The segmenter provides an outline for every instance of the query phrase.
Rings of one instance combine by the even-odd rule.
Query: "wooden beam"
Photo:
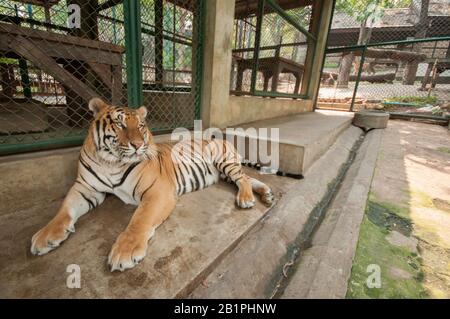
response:
[[[112,92],[111,94],[112,104],[116,106],[122,106],[122,98],[124,94],[123,90],[122,77],[122,67],[120,66],[112,66]]]
[[[68,60],[75,60],[96,63],[103,63],[106,61],[112,65],[122,65],[122,55],[116,53],[94,49],[95,48],[81,47],[70,44],[51,42],[36,38],[32,38],[24,37],[31,40],[37,45],[38,45],[45,54],[61,61]],[[11,36],[0,32],[0,51],[5,52],[9,50],[8,42]]]
[[[365,55],[366,58],[376,58],[387,59],[398,60],[406,62],[421,62],[425,61],[427,56],[425,54],[414,52],[397,50],[387,49],[367,49]],[[354,54],[356,56],[360,56],[362,51],[355,51]]]
[[[81,47],[93,48],[99,50],[120,53],[124,53],[124,47],[105,42],[96,40],[87,39],[69,35],[61,34],[54,33],[41,30],[34,29],[17,26],[12,24],[0,23],[0,33],[12,34],[19,35],[23,36],[27,38],[34,38],[41,39],[47,41],[68,44],[76,46]]]
[[[15,1],[27,4],[29,4],[41,6],[48,6],[50,7],[60,2],[60,0],[15,0]]]
[[[241,19],[257,13],[258,4],[258,0],[237,0],[235,6],[235,18]],[[287,10],[305,6],[312,5],[314,1],[312,0],[278,0],[277,3],[282,9]],[[265,14],[273,12],[270,7],[266,5],[264,12]]]
[[[112,7],[122,3],[124,1],[122,0],[108,0],[98,5],[97,12],[108,9]]]
[[[87,61],[88,66],[93,70],[98,78],[111,90],[112,88],[112,77],[111,66],[107,64],[88,62]]]
[[[65,70],[43,51],[31,41],[21,36],[11,36],[9,43],[10,49],[31,62],[40,69],[53,76],[58,81],[65,86],[66,86],[76,93],[87,102],[92,98],[98,95],[93,90],[80,80],[70,73]]]

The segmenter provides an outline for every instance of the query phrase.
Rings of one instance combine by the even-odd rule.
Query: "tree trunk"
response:
[[[421,9],[420,13],[419,22],[416,27],[416,32],[415,37],[416,39],[425,38],[427,33],[428,25],[428,20],[429,0],[422,0],[421,5]],[[419,62],[415,60],[407,62],[404,72],[403,77],[403,85],[414,85],[418,68]],[[413,46],[413,52],[420,53],[420,44],[418,43]]]
[[[12,98],[16,92],[16,88],[14,84],[15,84],[13,65],[11,64],[1,63],[0,66],[0,71],[1,79],[0,79],[3,92],[4,95],[9,98]]]
[[[343,55],[338,75],[337,83],[337,87],[342,88],[347,88],[353,63],[355,57],[355,53],[349,53]],[[372,28],[373,20],[370,16],[361,22],[359,35],[358,38],[358,45],[367,43],[370,39],[372,32]],[[370,20],[370,27],[366,26]]]
[[[337,85],[338,88],[347,88],[354,58],[354,54],[352,52],[350,53],[344,53],[342,57],[338,74]]]

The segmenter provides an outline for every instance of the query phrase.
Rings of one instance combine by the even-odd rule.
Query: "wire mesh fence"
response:
[[[281,8],[282,12],[276,11],[271,5],[272,1],[264,1],[259,3],[260,8],[254,8],[254,10],[244,10],[237,0],[236,5],[232,62],[232,73],[230,87],[231,94],[241,95],[259,92],[263,95],[267,93],[299,95],[304,71],[304,67],[309,45],[307,34],[299,30],[298,25],[307,32],[310,28],[312,9],[312,4],[298,3],[289,7]],[[256,75],[252,74],[256,69]],[[255,60],[255,51],[257,56]]]
[[[318,107],[345,110],[356,110],[366,108],[384,109],[393,112],[422,113],[445,116],[450,110],[450,0],[400,0],[396,1],[366,0],[343,1],[337,0],[333,20],[328,39],[328,46],[319,93]]]
[[[162,132],[179,126],[190,127],[198,113],[200,100],[201,42],[202,1],[154,0],[139,0],[141,15],[130,19],[140,19],[141,32],[139,36],[142,42],[137,47],[138,53],[126,41],[127,15],[123,0],[86,0],[16,1],[0,0],[0,151],[10,152],[12,145],[15,151],[20,151],[20,146],[55,141],[64,146],[65,141],[76,140],[81,141],[92,118],[87,106],[90,97],[99,96],[116,106],[127,106],[130,100],[128,85],[137,81],[143,84],[142,100],[149,110],[149,123],[154,132]],[[141,59],[135,62],[142,71],[142,78],[137,79],[127,76],[127,55],[134,55]]]

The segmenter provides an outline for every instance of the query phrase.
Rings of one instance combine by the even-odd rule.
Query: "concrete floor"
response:
[[[431,298],[450,298],[450,153],[450,131],[445,127],[434,125],[400,121],[390,121],[383,138],[371,191],[373,200],[396,207],[412,220],[413,226],[412,236],[418,243],[424,274],[423,285]]]
[[[307,136],[322,136],[315,133],[317,127],[325,135],[317,139],[326,143],[316,143],[322,154],[330,148],[334,151],[308,172],[304,181],[270,175],[260,175],[256,170],[246,169],[250,175],[257,177],[272,187],[278,199],[283,199],[285,194],[290,193],[282,207],[292,207],[288,209],[270,210],[258,201],[254,209],[242,210],[235,207],[235,186],[223,183],[218,184],[201,191],[182,196],[173,214],[159,227],[149,245],[147,257],[136,267],[123,273],[110,273],[106,263],[106,258],[116,238],[126,226],[135,207],[124,204],[115,197],[110,197],[99,207],[79,220],[74,234],[57,249],[47,255],[36,257],[29,253],[31,236],[54,216],[73,177],[78,150],[46,152],[44,157],[36,155],[22,155],[0,160],[0,191],[4,200],[0,203],[0,268],[3,276],[0,282],[0,297],[7,298],[169,298],[186,296],[201,285],[204,280],[256,226],[261,224],[269,212],[273,214],[272,219],[281,222],[281,227],[289,226],[289,237],[294,240],[308,216],[339,170],[340,163],[344,162],[352,145],[361,132],[358,128],[349,128],[343,133],[339,130],[323,130],[324,125],[337,127],[351,124],[347,113],[345,122],[336,119],[339,113],[328,112],[328,119],[325,114],[317,114],[321,120],[315,126],[298,126],[294,128]],[[67,267],[72,264],[79,265],[81,270],[81,289],[68,289],[66,283],[68,276]],[[276,265],[279,255],[270,248],[266,257],[258,262],[262,267],[265,262]],[[285,235],[278,239],[287,247],[290,243]],[[333,144],[339,135],[345,136],[339,145]],[[273,230],[269,227],[263,237],[269,239]],[[255,261],[259,258],[251,251],[247,251]],[[237,278],[232,276],[229,285]],[[247,268],[255,265],[246,263]],[[293,228],[294,221],[299,224]],[[234,296],[243,297],[243,293]],[[270,227],[280,227],[274,224]]]
[[[356,98],[358,99],[379,100],[394,97],[403,96],[428,97],[428,91],[420,91],[420,83],[416,83],[415,85],[404,85],[400,83],[388,84],[382,84],[361,82],[358,87]],[[352,98],[354,91],[355,82],[350,82],[348,88],[339,88],[322,86],[319,91],[319,98],[324,98],[328,99],[333,98],[339,99]],[[450,84],[438,84],[432,92],[432,95],[437,97],[441,101],[450,101]]]
[[[61,203],[60,199],[41,205],[1,216],[0,249],[0,268],[2,272],[2,279],[0,283],[0,298],[117,298],[121,297],[138,298],[170,298],[183,295],[183,290],[189,286],[198,284],[204,270],[216,263],[227,250],[247,232],[249,228],[269,210],[259,202],[252,210],[241,210],[235,207],[234,186],[221,183],[202,191],[186,195],[181,198],[175,211],[157,231],[149,246],[147,257],[134,269],[121,273],[110,273],[105,260],[116,238],[127,224],[134,210],[133,206],[123,204],[118,198],[110,197],[99,207],[81,219],[76,226],[76,232],[56,250],[44,256],[32,256],[29,251],[31,236],[53,216]],[[273,187],[278,197],[289,188],[295,180],[250,172]],[[70,264],[78,264],[81,269],[81,289],[67,289],[66,280],[69,275],[66,270]]]

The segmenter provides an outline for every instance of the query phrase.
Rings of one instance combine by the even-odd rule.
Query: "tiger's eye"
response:
[[[123,129],[124,127],[122,123],[118,122],[115,123],[115,124],[118,128]]]

